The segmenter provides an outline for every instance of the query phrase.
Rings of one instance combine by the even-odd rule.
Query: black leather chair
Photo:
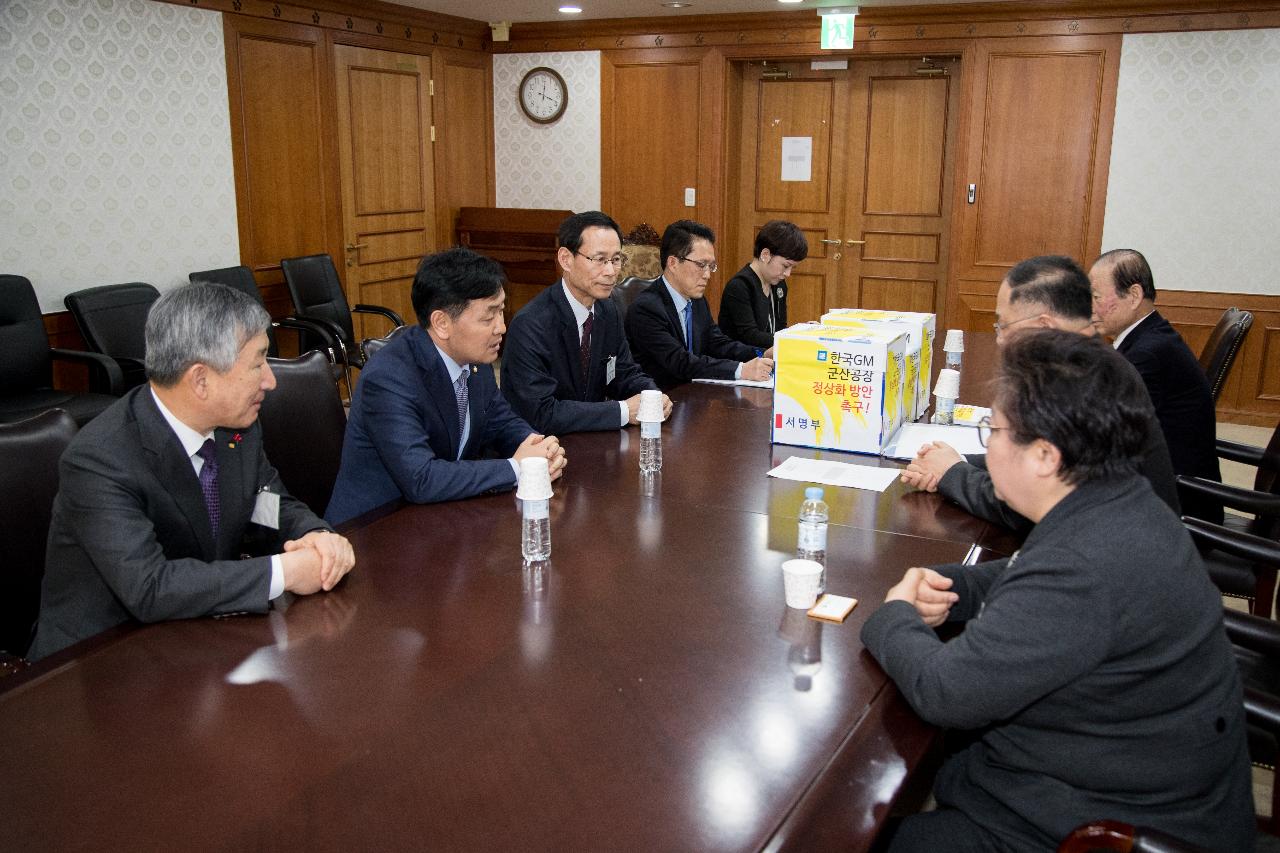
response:
[[[367,339],[362,342],[362,351],[366,363],[380,350],[393,340],[408,330],[411,326],[398,326],[386,335],[379,338]]]
[[[327,327],[317,323],[291,316],[272,320],[272,326],[268,329],[269,345],[268,356],[275,358],[280,357],[275,332],[275,328],[286,328],[299,332],[299,352],[306,352],[306,344],[320,342],[329,359],[334,364],[335,381],[341,375],[347,382],[348,397],[352,390],[345,370],[340,366],[346,364],[345,345]],[[223,284],[239,291],[252,298],[265,308],[265,304],[255,279],[248,267],[242,265],[231,267],[189,273],[189,281],[207,281]]]
[[[1225,507],[1250,514],[1252,518],[1227,513],[1223,523],[1227,529],[1273,541],[1280,540],[1280,425],[1274,430],[1266,449],[1221,439],[1217,440],[1217,452],[1221,458],[1256,467],[1254,488],[1250,490],[1197,478],[1178,476],[1177,481],[1180,494],[1211,500]],[[1276,567],[1260,566],[1227,552],[1209,551],[1204,556],[1212,577],[1224,594],[1249,600],[1251,613],[1266,616],[1271,615],[1277,582]]]
[[[1253,314],[1231,307],[1225,311],[1212,332],[1202,351],[1199,360],[1209,379],[1213,400],[1217,401],[1246,335],[1253,323]]]
[[[58,460],[78,429],[75,421],[65,410],[53,409],[26,420],[0,426],[0,621],[0,650],[19,658],[25,655],[30,644],[39,607],[41,585],[53,500],[58,488]]]
[[[1100,820],[1076,828],[1057,848],[1057,853],[1093,853],[1097,851],[1120,851],[1124,853],[1203,853],[1209,853],[1205,849],[1188,843],[1168,834],[1152,829],[1109,820]]]
[[[82,426],[110,405],[123,390],[123,378],[120,368],[112,359],[97,353],[89,353],[50,347],[37,297],[29,280],[19,275],[0,275],[0,351],[5,355],[0,361],[0,423],[9,423],[29,418],[55,407],[64,409]],[[91,392],[84,393],[60,390],[52,387],[52,363],[55,359],[88,366]]]
[[[267,394],[259,413],[266,455],[278,472],[289,493],[305,503],[319,516],[327,507],[337,476],[346,424],[346,414],[330,369],[330,363],[320,351],[313,350],[295,359],[269,359],[277,384],[276,388]]]
[[[158,290],[150,284],[136,282],[90,288],[66,294],[64,303],[74,318],[87,344],[92,350],[109,356],[118,362],[124,374],[125,388],[131,388],[145,381],[145,328],[146,318],[151,306],[159,296]]]
[[[617,283],[613,289],[611,296],[617,306],[620,316],[625,320],[626,313],[639,295],[647,289],[651,281],[647,279],[631,276]]]
[[[382,315],[396,327],[404,326],[404,321],[396,312],[383,306],[367,304],[349,305],[331,257],[327,253],[281,260],[281,266],[295,309],[295,315],[301,319],[323,322],[346,347],[346,365],[358,368],[363,366],[364,358],[354,334],[352,312]]]

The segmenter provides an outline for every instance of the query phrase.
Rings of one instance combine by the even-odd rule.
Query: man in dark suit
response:
[[[355,563],[350,545],[286,491],[264,454],[257,416],[263,398],[276,384],[266,358],[269,316],[259,304],[229,287],[202,282],[182,286],[163,295],[151,309],[145,329],[148,383],[134,389],[79,432],[60,462],[60,490],[54,502],[38,626],[30,657],[35,660],[128,620],[148,622],[239,612],[262,612],[284,591],[305,594],[331,589]]]
[[[1114,347],[1133,364],[1143,378],[1169,449],[1175,474],[1221,481],[1219,461],[1216,451],[1216,414],[1209,381],[1198,360],[1174,328],[1155,309],[1156,292],[1151,269],[1143,254],[1129,248],[1106,252],[1093,263],[1089,275],[1092,287],[1094,322],[1101,333],[1113,339]],[[1196,496],[1187,496],[1185,513],[1219,523],[1222,519],[1221,507]]]
[[[728,281],[721,296],[718,324],[727,336],[762,351],[772,347],[774,334],[787,326],[787,281],[795,266],[807,257],[808,245],[803,233],[794,223],[783,220],[772,220],[763,225],[755,238],[753,259]]]
[[[697,378],[766,380],[772,375],[771,345],[764,356],[758,357],[754,348],[726,336],[713,321],[704,295],[709,278],[717,269],[713,231],[703,224],[682,219],[666,227],[660,246],[660,262],[664,271],[636,299],[627,313],[626,328],[631,348],[641,368],[664,390]]]
[[[615,429],[638,423],[640,391],[657,388],[635,363],[627,343],[618,309],[610,297],[623,263],[619,226],[609,217],[597,210],[571,216],[559,226],[557,260],[563,278],[533,299],[513,318],[502,360],[502,392],[516,412],[540,431],[561,435],[582,431]],[[670,413],[671,401],[664,396],[664,417]]]
[[[1048,328],[1074,332],[1090,337],[1097,335],[1092,323],[1092,300],[1087,276],[1075,261],[1063,256],[1040,256],[1017,263],[1003,279],[997,293],[995,326],[998,344],[1003,345],[1032,330]],[[1024,534],[1032,523],[997,497],[983,455],[965,459],[945,442],[935,442],[922,448],[901,475],[902,481],[925,490],[939,492],[974,515]],[[1149,482],[1156,495],[1178,515],[1180,506],[1168,449],[1154,415],[1138,470]]]
[[[1073,828],[1102,816],[1167,832],[1192,844],[1223,852],[1252,849],[1255,827],[1241,683],[1231,647],[1222,627],[1222,602],[1188,533],[1135,472],[1153,416],[1140,376],[1102,341],[1052,329],[1022,334],[1003,349],[990,426],[982,433],[996,492],[1035,526],[1015,556],[986,563],[909,569],[862,628],[861,639],[917,713],[930,724],[965,730],[964,746],[946,760],[933,785],[938,810],[906,818],[892,836],[889,853],[986,850],[1053,851]],[[945,643],[933,630],[944,621],[964,622],[964,631]]]
[[[493,368],[505,330],[503,318],[505,276],[499,263],[462,247],[424,257],[412,284],[412,301],[419,323],[389,342],[363,370],[351,406],[338,476],[325,518],[335,525],[399,498],[418,504],[457,499],[512,488],[517,484],[520,458],[546,456],[553,479],[560,475],[566,460],[557,438],[539,435],[512,411],[496,386]]]

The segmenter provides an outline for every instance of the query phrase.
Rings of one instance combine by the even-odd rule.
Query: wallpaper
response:
[[[600,208],[600,53],[595,51],[550,53],[502,54],[493,56],[496,181],[496,204],[500,207],[569,209],[575,212]],[[525,72],[537,66],[551,67],[564,78],[570,95],[564,116],[549,126],[530,121],[519,108],[516,89]]]
[[[221,14],[142,0],[0,0],[0,255],[0,271],[24,275],[35,284],[44,312],[61,311],[63,294],[84,287],[139,280],[164,289],[186,280],[190,271],[240,263]]]
[[[1280,137],[1280,29],[1139,35],[1124,36],[1102,248],[1136,248],[1145,254],[1153,267],[1157,289],[1280,294],[1280,157],[1276,157],[1276,142]]]

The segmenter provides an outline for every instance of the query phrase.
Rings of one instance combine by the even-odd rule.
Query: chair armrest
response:
[[[1223,439],[1216,439],[1216,455],[1221,458],[1255,467],[1260,465],[1264,457],[1265,452],[1263,448]]]
[[[1259,689],[1246,686],[1244,690],[1244,703],[1248,722],[1265,730],[1280,738],[1280,698]]]
[[[1231,529],[1202,520],[1184,516],[1182,519],[1184,526],[1198,545],[1207,545],[1212,549],[1222,551],[1252,562],[1266,564],[1274,568],[1280,568],[1280,543],[1260,536]]]
[[[1226,507],[1258,515],[1269,515],[1280,514],[1280,496],[1227,485],[1201,478],[1178,475],[1176,481],[1179,492],[1203,495]]]
[[[290,329],[315,335],[325,342],[328,357],[331,363],[337,363],[339,351],[343,354],[345,362],[345,346],[339,337],[335,335],[330,327],[321,324],[313,319],[306,319],[291,316],[272,321],[273,327]]]
[[[55,359],[85,364],[89,369],[91,391],[119,396],[124,392],[123,372],[116,360],[102,354],[58,348],[50,348],[50,354]]]
[[[394,311],[383,306],[368,304],[356,304],[351,310],[361,313],[369,313],[382,315],[388,319],[397,327],[404,326],[405,324],[402,318]]]
[[[1251,650],[1268,657],[1280,657],[1280,624],[1274,620],[1230,609],[1224,608],[1223,615],[1223,625],[1228,638],[1232,645]]]
[[[327,332],[329,338],[336,346],[337,351],[340,355],[342,364],[347,365],[347,351],[343,337],[343,330],[337,323],[326,318],[315,316],[298,316],[294,315],[286,319],[313,324]]]

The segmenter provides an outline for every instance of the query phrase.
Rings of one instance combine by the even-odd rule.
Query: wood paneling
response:
[[[865,230],[863,234],[866,243],[862,251],[862,260],[867,261],[896,261],[918,263],[937,263],[941,257],[941,235],[937,233],[921,233]]]
[[[760,81],[758,88],[759,105],[756,114],[756,156],[755,209],[780,213],[828,213],[831,203],[831,135],[835,120],[835,81],[831,79],[813,80]],[[783,174],[784,141],[789,138],[810,139],[810,166],[807,180],[785,180]]]
[[[446,53],[439,57],[435,97],[437,138],[436,153],[437,164],[436,177],[440,215],[438,225],[440,246],[453,244],[459,210],[463,207],[493,206],[495,200],[494,143],[492,95],[492,61],[487,55],[458,55]]]
[[[892,77],[870,79],[867,112],[867,161],[878,163],[878,168],[867,169],[863,212],[867,214],[911,216],[941,216],[943,206],[948,92],[950,80],[945,77]]]
[[[932,279],[927,280],[892,277],[862,276],[859,280],[859,288],[862,304],[886,310],[930,313],[934,313],[934,297],[938,282]]]

